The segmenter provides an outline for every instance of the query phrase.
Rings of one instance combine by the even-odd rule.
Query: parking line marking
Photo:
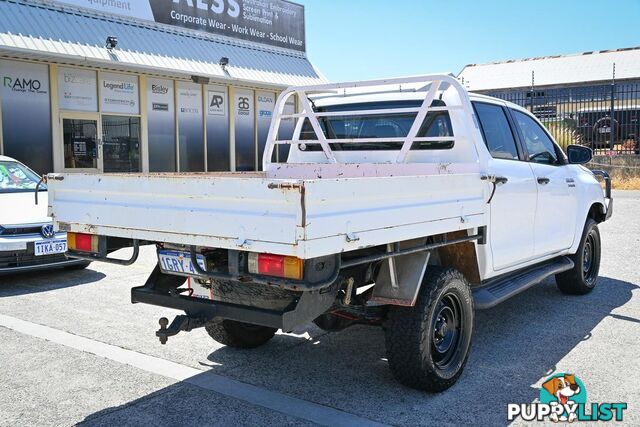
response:
[[[293,397],[232,379],[212,372],[204,371],[160,358],[143,354],[46,326],[0,314],[0,326],[27,335],[45,340],[71,348],[135,367],[142,370],[189,384],[252,404],[322,425],[333,426],[360,426],[385,425],[368,419],[337,409]]]

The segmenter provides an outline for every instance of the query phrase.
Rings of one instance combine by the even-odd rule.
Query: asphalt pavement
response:
[[[171,310],[130,302],[130,288],[143,284],[155,261],[153,248],[145,248],[138,262],[129,268],[97,263],[82,271],[60,271],[0,277],[0,426],[51,425],[146,425],[155,426],[196,425],[365,425],[377,423],[395,425],[507,425],[507,404],[535,402],[543,379],[556,372],[573,372],[584,382],[590,402],[627,402],[623,424],[640,426],[640,192],[617,192],[613,220],[601,225],[603,254],[599,285],[590,295],[580,297],[561,295],[551,279],[491,310],[477,312],[475,336],[467,368],[455,387],[434,396],[407,388],[395,382],[387,366],[382,330],[359,325],[336,333],[326,333],[312,326],[291,334],[279,334],[263,347],[253,350],[235,350],[216,343],[201,329],[171,337],[166,345],[160,345],[154,334],[160,317],[180,314]]]

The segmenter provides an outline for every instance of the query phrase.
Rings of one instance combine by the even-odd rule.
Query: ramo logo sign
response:
[[[507,405],[507,421],[513,421],[519,417],[526,421],[550,421],[555,422],[594,421],[622,421],[624,412],[627,408],[627,403],[587,403],[587,393],[585,385],[575,374],[559,373],[546,379],[540,390],[540,403],[522,404],[511,403]]]
[[[40,91],[41,87],[41,82],[37,79],[29,79],[16,77],[4,76],[3,79],[3,85],[5,88],[9,88],[13,91],[21,92],[44,93],[46,91]]]

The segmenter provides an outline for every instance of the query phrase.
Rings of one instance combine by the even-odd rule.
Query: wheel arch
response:
[[[606,219],[606,209],[604,205],[600,202],[595,202],[591,204],[591,205],[587,214],[586,218],[590,218],[594,220],[598,223],[604,222]]]

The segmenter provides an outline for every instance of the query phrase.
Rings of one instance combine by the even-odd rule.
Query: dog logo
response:
[[[549,417],[551,421],[556,422],[563,421],[574,422],[577,418],[576,412],[570,409],[576,408],[578,404],[584,404],[586,401],[586,391],[584,386],[580,380],[573,374],[561,373],[563,374],[557,374],[547,379],[542,385],[540,392],[540,402],[548,404],[552,406],[560,406],[565,409],[559,415],[558,411],[553,411]]]

